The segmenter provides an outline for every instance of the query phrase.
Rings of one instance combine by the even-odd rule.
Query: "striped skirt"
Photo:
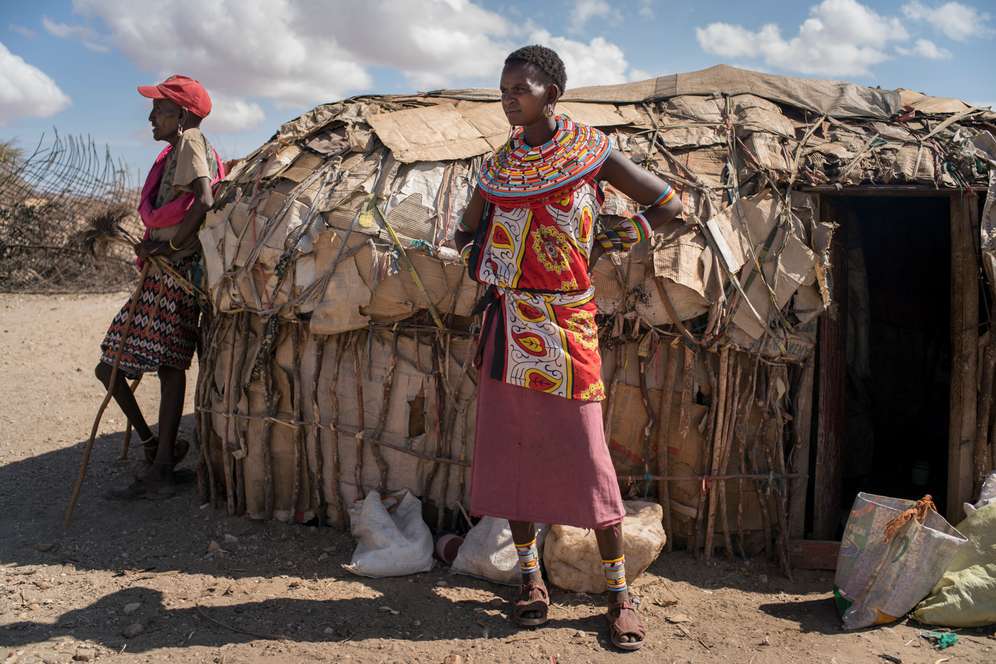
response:
[[[156,372],[161,366],[187,370],[197,346],[199,331],[199,309],[195,295],[186,292],[174,277],[152,267],[144,279],[136,308],[127,336],[124,340],[119,372],[131,379],[148,372]],[[101,345],[101,362],[112,366],[127,324],[129,304],[127,301],[113,320]],[[176,271],[194,283],[196,274],[200,270],[199,256],[195,255],[183,259],[174,266]]]

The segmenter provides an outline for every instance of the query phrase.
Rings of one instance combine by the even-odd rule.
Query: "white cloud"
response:
[[[524,29],[468,0],[428,0],[418,3],[389,0],[335,3],[315,0],[173,0],[168,11],[151,12],[131,0],[74,0],[74,9],[84,17],[102,21],[110,43],[137,66],[160,77],[177,72],[197,77],[213,93],[244,100],[268,99],[280,106],[308,106],[371,90],[373,67],[399,70],[410,84],[421,89],[469,85],[496,85],[505,56],[526,42],[521,34],[558,49],[567,64],[571,85],[625,81],[629,65],[620,47],[600,37],[585,43],[552,34],[527,23]],[[240,113],[240,118],[253,119],[252,113]]]
[[[544,29],[534,29],[530,34],[531,41],[554,49],[560,56],[566,68],[568,89],[575,87],[626,82],[630,78],[627,74],[628,64],[621,48],[601,37],[596,37],[585,43],[553,35]]]
[[[621,15],[618,10],[613,8],[606,0],[574,0],[574,6],[570,18],[569,27],[571,32],[580,32],[590,20],[597,18],[603,18],[608,20],[617,22],[621,19]]]
[[[713,54],[731,58],[746,57],[757,57],[760,53],[761,42],[760,38],[763,33],[772,30],[777,33],[778,29],[775,25],[766,25],[757,34],[741,26],[720,22],[715,22],[704,27],[696,29],[696,36],[700,46],[706,51]]]
[[[212,111],[203,124],[206,131],[222,133],[235,133],[255,128],[261,125],[265,119],[265,113],[260,104],[239,98],[216,93],[212,97]]]
[[[965,41],[974,37],[983,37],[993,35],[995,31],[989,23],[990,15],[975,8],[956,2],[947,2],[934,8],[916,0],[905,4],[902,8],[904,15],[913,20],[927,22],[940,31],[946,36],[956,41]]]
[[[109,48],[96,33],[92,28],[82,25],[71,25],[54,21],[43,15],[42,22],[43,26],[48,33],[56,37],[64,39],[78,39],[86,48],[95,52],[105,53],[109,52]]]
[[[655,16],[653,8],[653,0],[640,0],[639,4],[638,13],[640,17],[647,19],[651,19]]]
[[[31,39],[37,36],[37,32],[34,30],[25,26],[20,25],[16,24],[10,24],[9,27],[10,30],[26,38]]]
[[[896,47],[896,51],[901,55],[908,56],[917,56],[934,60],[949,59],[953,56],[950,51],[944,48],[938,46],[932,41],[925,39],[917,39],[912,48],[900,47]]]
[[[883,16],[855,0],[825,0],[810,9],[809,16],[800,26],[795,37],[785,40],[776,24],[766,24],[756,31],[727,23],[715,23],[696,29],[696,36],[701,47],[707,52],[725,57],[761,58],[766,64],[788,70],[817,75],[861,75],[869,73],[870,67],[891,58],[887,49],[890,43],[907,41],[910,37],[899,18]]]
[[[70,105],[70,99],[49,76],[20,57],[10,52],[4,44],[0,41],[0,126],[19,117],[46,117],[56,114]]]

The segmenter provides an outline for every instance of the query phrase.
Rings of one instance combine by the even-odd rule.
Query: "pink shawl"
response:
[[[157,157],[148,175],[142,190],[138,211],[146,229],[143,239],[149,239],[152,229],[172,227],[181,223],[186,213],[193,204],[196,196],[192,193],[186,193],[179,196],[159,208],[154,207],[165,168],[166,158],[173,149],[173,145],[167,145]],[[212,152],[217,164],[217,176],[210,182],[213,188],[225,175],[225,168],[217,152],[212,147]],[[140,270],[143,265],[142,259],[136,259],[136,264]]]
[[[173,145],[167,145],[157,157],[148,175],[141,194],[140,204],[138,210],[142,220],[147,229],[170,227],[179,224],[194,202],[195,198],[194,193],[186,193],[181,195],[159,208],[153,206],[158,193],[166,163],[166,158],[173,149]],[[212,149],[213,155],[216,161],[218,169],[218,174],[211,182],[212,187],[223,178],[225,174],[224,165],[216,151]],[[148,229],[145,238],[149,236]]]

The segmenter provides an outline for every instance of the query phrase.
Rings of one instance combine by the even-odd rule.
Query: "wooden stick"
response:
[[[993,348],[993,343],[991,340],[984,350],[983,361],[982,380],[979,392],[979,413],[976,423],[976,437],[973,453],[974,477],[973,496],[978,496],[982,486],[992,467],[992,460],[989,442],[989,427],[993,401],[994,377],[996,373],[996,355]]]
[[[623,353],[623,344],[616,345],[615,356],[612,377],[609,382],[609,390],[604,405],[604,434],[607,442],[611,436],[613,415],[620,376],[623,371],[624,354]]]
[[[233,394],[234,386],[233,382],[236,353],[236,337],[237,331],[233,325],[231,343],[228,362],[228,370],[225,381],[224,392],[227,403],[228,417],[225,423],[225,433],[222,442],[222,454],[226,494],[227,513],[234,516],[237,512],[236,491],[232,452],[230,445],[230,431],[233,424],[238,425],[232,417],[235,408]]]
[[[451,339],[447,332],[446,339],[446,347],[441,353],[442,357],[441,361],[447,370],[442,376],[447,398],[444,409],[443,445],[439,456],[452,459],[453,453],[453,441],[455,436],[456,424],[460,407],[459,393],[462,388],[465,372],[461,372],[461,377],[455,388],[448,379],[451,356],[449,350]],[[449,489],[452,464],[446,462],[442,467],[441,491],[436,526],[437,531],[442,530]],[[440,343],[437,336],[436,343]]]
[[[230,317],[212,316],[205,346],[206,350],[201,365],[205,369],[197,372],[197,390],[194,396],[194,408],[197,413],[197,420],[199,431],[201,458],[198,470],[198,478],[205,474],[204,483],[200,496],[201,500],[210,502],[212,507],[217,507],[217,488],[215,484],[214,465],[211,461],[211,446],[215,437],[213,415],[200,412],[199,408],[205,404],[210,404],[215,379],[214,372],[205,368],[215,366],[220,350],[219,339],[224,336],[223,330],[232,326],[226,324]]]
[[[732,385],[728,398],[727,422],[724,431],[723,451],[719,473],[725,473],[729,462],[731,448],[733,444],[734,434],[733,430],[740,398],[739,387],[741,376],[741,369],[735,353],[729,369],[732,380]],[[729,560],[734,559],[734,554],[730,529],[726,491],[727,483],[721,480],[718,484],[721,522],[724,530],[724,542],[726,554]]]
[[[678,482],[701,481],[714,482],[732,480],[754,480],[787,479],[805,479],[809,476],[789,473],[783,476],[776,473],[759,473],[731,473],[716,475],[709,474],[689,475],[670,475],[666,476],[656,475],[651,475],[649,479],[664,482]],[[633,480],[641,480],[647,477],[643,475],[618,475],[618,479]]]
[[[774,381],[769,379],[768,394],[768,400],[774,413],[773,421],[777,429],[777,435],[772,436],[771,451],[769,459],[773,458],[774,463],[770,468],[784,477],[786,471],[783,442],[785,425],[784,410],[779,403],[784,396],[778,397],[775,393]],[[787,493],[784,481],[780,483],[776,481],[776,515],[778,519],[779,534],[778,538],[779,556],[783,570],[789,580],[792,580],[789,544],[789,533],[787,509]],[[783,385],[788,386],[787,368],[783,367],[770,369],[776,371]]]
[[[382,401],[379,416],[373,436],[373,440],[379,440],[385,429],[390,407],[391,398],[395,381],[395,376],[398,359],[398,348],[399,336],[396,330],[393,336],[391,346],[391,354],[383,384]],[[379,445],[374,444],[371,448],[379,473],[378,491],[382,496],[386,494],[388,487],[389,466]]]
[[[304,421],[304,404],[302,396],[301,365],[303,348],[302,327],[298,325],[291,334],[293,365],[288,377],[291,388],[291,410],[300,421]],[[304,426],[298,428],[295,432],[293,444],[293,459],[294,465],[290,506],[290,520],[294,522],[298,509],[298,504],[300,497],[302,476],[306,462],[305,436],[308,428]]]
[[[455,432],[457,416],[463,415],[463,426],[460,438],[460,449],[457,461],[466,463],[467,449],[467,440],[470,428],[469,417],[470,405],[473,401],[473,397],[461,402],[460,397],[465,381],[468,377],[468,371],[472,365],[473,354],[476,347],[475,343],[469,342],[466,349],[461,370],[461,376],[457,383],[454,397],[460,405],[459,411],[454,420],[452,428]],[[462,467],[458,469],[457,504],[464,500],[464,495],[466,480],[466,468]],[[476,392],[476,385],[471,388]]]
[[[443,436],[445,435],[443,418],[444,414],[445,388],[443,384],[442,371],[440,367],[440,359],[437,344],[432,344],[432,360],[433,372],[432,389],[434,393],[432,401],[427,399],[427,408],[434,410],[432,423],[433,429],[434,448],[431,454],[436,458],[440,457],[443,446]],[[439,461],[434,459],[425,475],[422,494],[426,500],[430,500],[432,488],[439,465]]]
[[[272,441],[272,424],[268,418],[264,423],[263,457],[264,483],[264,509],[265,517],[268,521],[273,518],[275,495],[273,472]],[[269,418],[276,417],[278,398],[274,390],[273,371],[276,349],[279,345],[279,336],[269,348],[261,348],[266,350],[270,356],[264,358],[263,371],[266,411]],[[279,335],[279,331],[273,334]]]
[[[642,434],[643,469],[645,477],[650,475],[650,460],[652,456],[656,456],[651,448],[652,442],[652,435],[657,427],[658,418],[653,411],[646,375],[651,353],[649,348],[645,349],[641,346],[638,350],[638,362],[639,384],[641,400],[646,416],[646,422]],[[647,482],[644,493],[649,493],[649,482]]]
[[[332,441],[331,452],[333,491],[331,497],[335,511],[335,524],[337,528],[345,528],[348,523],[348,513],[345,506],[345,501],[341,487],[341,464],[339,454],[339,433],[340,413],[337,389],[343,361],[350,343],[350,336],[342,335],[336,338],[336,355],[335,368],[330,387],[329,397],[332,416]]]
[[[711,462],[713,456],[714,432],[716,425],[716,416],[719,404],[717,380],[709,359],[710,355],[706,355],[707,376],[710,384],[711,399],[707,419],[706,431],[703,439],[704,443],[700,451],[700,465],[706,475],[713,475],[713,469]],[[704,482],[700,485],[693,539],[697,556],[704,552],[704,539],[706,526],[707,500],[710,486]]]
[[[679,405],[679,415],[678,419],[679,435],[683,438],[688,437],[690,412],[685,405],[691,403],[693,397],[692,393],[694,382],[696,351],[689,347],[685,346],[683,350],[683,374],[682,393]]]
[[[238,377],[238,386],[233,388],[230,416],[234,416],[235,410],[245,397],[247,407],[250,402],[249,389],[254,362],[248,361],[247,355],[249,339],[249,312],[242,312],[232,323],[236,326],[232,342],[235,349],[236,367],[234,375]],[[247,500],[246,496],[245,475],[246,456],[248,448],[248,420],[236,420],[233,430],[238,453],[231,451],[234,459],[235,481],[236,515],[245,514]]]
[[[660,277],[653,278],[653,280],[668,315],[672,323],[685,338],[692,344],[696,346],[701,346],[702,342],[695,337],[687,328],[681,320]]]
[[[808,473],[811,450],[811,438],[814,370],[815,366],[815,356],[810,356],[802,368],[801,373],[795,392],[793,419],[794,443],[792,454],[792,472]],[[800,539],[804,536],[807,492],[807,482],[793,482],[790,494],[789,525],[791,538]]]
[[[359,348],[359,335],[354,338],[352,351],[358,422],[355,437],[356,464],[354,470],[355,482],[361,498],[365,497],[364,487],[362,481],[364,461],[365,412],[361,360]]]
[[[117,461],[127,461],[129,452],[130,442],[132,431],[132,426],[131,421],[126,419],[126,425],[121,453]],[[132,381],[130,388],[132,393],[134,394],[141,381],[144,374],[139,374],[139,376]]]
[[[312,412],[315,460],[311,480],[313,487],[313,496],[316,506],[319,525],[325,527],[327,518],[324,485],[324,460],[323,456],[321,418],[319,400],[319,387],[324,358],[324,349],[325,343],[317,337],[310,337],[314,340],[315,352],[315,365],[312,395]]]
[[[746,470],[745,464],[746,444],[744,431],[747,425],[751,410],[751,395],[741,398],[738,413],[738,419],[734,424],[734,436],[737,458],[737,470],[741,477],[737,478],[738,486],[737,527],[739,549],[741,558],[746,558],[746,554],[744,542],[745,536],[744,523],[743,519],[745,499],[744,483]]]
[[[719,358],[718,391],[715,424],[713,433],[711,473],[718,474],[722,472],[721,463],[723,452],[723,445],[725,438],[725,417],[727,406],[729,363],[729,347],[724,346],[720,349]],[[707,561],[711,560],[716,513],[718,505],[718,498],[717,483],[711,482],[708,486],[709,507],[707,517],[704,554]]]
[[[768,509],[768,500],[769,490],[764,481],[770,477],[759,472],[759,466],[756,454],[757,450],[757,437],[756,433],[751,440],[752,445],[746,450],[750,468],[752,473],[761,477],[755,481],[755,489],[757,493],[760,514],[764,536],[764,550],[769,556],[773,553],[771,549],[771,538],[770,519]],[[753,369],[748,406],[748,417],[751,410],[757,407],[756,395],[757,381],[761,365],[760,361],[756,361]]]
[[[143,267],[139,277],[139,282],[132,294],[130,299],[122,333],[119,338],[105,395],[99,407],[92,425],[89,439],[85,445],[78,475],[71,494],[70,499],[64,514],[64,527],[68,528],[85,478],[97,431],[103,414],[112,397],[125,344],[130,334],[134,316],[150,265],[148,260]]]
[[[659,421],[657,433],[658,455],[658,464],[659,474],[666,476],[670,474],[670,459],[669,442],[671,431],[674,389],[677,379],[679,352],[682,359],[682,372],[691,371],[690,367],[685,368],[684,363],[687,359],[687,355],[681,351],[681,344],[676,340],[667,347],[667,366],[662,387],[659,410]],[[668,551],[673,550],[673,538],[672,515],[669,483],[665,481],[658,481],[658,497],[662,505],[664,514],[664,527],[666,535],[666,546]]]
[[[198,413],[202,424],[201,429],[201,462],[206,472],[208,488],[207,494],[201,496],[201,500],[208,499],[213,509],[217,507],[217,490],[214,469],[211,457],[210,447],[214,436],[213,415]],[[224,336],[222,332],[226,318],[219,317],[212,317],[205,366],[212,367],[216,364],[220,344],[218,340]],[[214,371],[206,370],[198,374],[200,386],[195,407],[209,402],[214,382]],[[234,337],[233,325],[228,326],[232,331]],[[228,318],[229,321],[234,320],[233,316]]]

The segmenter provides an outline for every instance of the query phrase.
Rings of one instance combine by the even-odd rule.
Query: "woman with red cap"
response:
[[[187,443],[176,441],[185,398],[186,374],[198,341],[199,307],[189,284],[197,284],[200,267],[200,247],[196,234],[207,210],[214,204],[212,186],[225,175],[221,160],[199,129],[200,121],[211,112],[211,99],[199,81],[175,74],[158,85],[138,87],[139,94],[154,100],[149,118],[154,139],[169,143],[158,156],[142,189],[139,212],[146,229],[145,238],[135,249],[140,264],[152,257],[158,258],[146,273],[133,317],[128,314],[128,304],[115,317],[101,346],[102,355],[95,374],[110,390],[142,442],[148,469],[128,487],[110,492],[111,498],[126,499],[151,498],[172,495],[173,467],[187,451]],[[158,437],[152,433],[125,379],[156,371],[161,383]],[[112,367],[121,348],[118,373],[111,386]],[[158,261],[167,263],[170,270],[159,269]]]

